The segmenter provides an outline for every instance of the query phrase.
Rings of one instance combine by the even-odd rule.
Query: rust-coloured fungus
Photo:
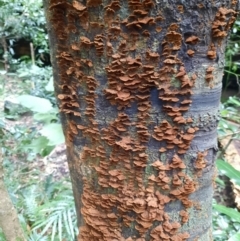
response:
[[[197,44],[197,43],[199,40],[200,39],[196,36],[192,36],[190,37],[189,37],[184,41],[188,44],[192,44],[193,45]]]
[[[206,167],[208,150],[199,152],[189,164],[186,156],[192,154],[192,141],[198,133],[197,117],[188,112],[194,102],[193,94],[195,84],[201,76],[197,71],[193,73],[191,64],[186,64],[185,59],[190,62],[194,60],[195,50],[198,54],[204,41],[208,41],[208,49],[204,49],[208,66],[205,73],[205,79],[208,84],[213,81],[215,68],[208,62],[214,62],[221,43],[235,20],[236,14],[234,10],[222,7],[218,9],[210,31],[212,35],[210,41],[195,33],[185,34],[180,19],[169,24],[168,16],[157,9],[156,1],[148,0],[129,0],[124,3],[118,0],[106,1],[98,0],[76,1],[50,0],[49,8],[52,30],[56,35],[56,60],[58,68],[58,103],[64,119],[66,143],[72,156],[69,164],[77,175],[81,176],[81,201],[78,200],[81,215],[79,241],[99,240],[114,241],[144,241],[147,235],[149,241],[186,241],[191,235],[180,231],[182,226],[188,223],[190,218],[188,210],[194,203],[189,196],[196,191],[198,178],[203,174]],[[178,222],[172,220],[166,210],[166,205],[178,201]],[[176,5],[177,15],[185,18],[185,5]],[[127,237],[123,233],[130,228],[134,234]],[[204,12],[205,4],[197,4]],[[190,168],[197,175],[190,175]],[[98,11],[104,11],[103,19]],[[153,93],[157,93],[153,104]],[[238,1],[232,0],[232,6]]]
[[[159,26],[156,27],[156,32],[158,32],[158,33],[162,31],[162,28]]]
[[[195,52],[196,51],[194,51],[190,49],[187,51],[187,54],[191,57],[193,57]]]
[[[87,4],[85,4],[89,7],[95,7],[99,6],[102,2],[102,0],[87,0]]]
[[[197,176],[200,177],[202,174],[202,170],[206,167],[207,163],[207,160],[206,162],[205,158],[207,154],[207,152],[202,152],[204,153],[199,152],[197,155],[197,158],[195,162],[195,168],[197,172]]]
[[[235,18],[236,13],[234,10],[221,7],[218,11],[215,17],[215,19],[212,25],[212,36],[217,39],[222,39],[227,36],[227,33],[233,24],[236,18],[236,16]]]
[[[76,10],[81,11],[82,11],[86,10],[86,6],[85,6],[82,4],[76,1],[73,1],[73,6]]]
[[[214,77],[213,72],[215,69],[213,66],[209,66],[206,70],[205,81],[206,79],[207,83],[209,83],[210,88],[212,85],[210,82],[212,81]]]
[[[184,13],[184,9],[183,5],[178,5],[177,8],[180,13]]]

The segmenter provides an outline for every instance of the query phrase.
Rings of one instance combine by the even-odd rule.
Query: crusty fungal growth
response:
[[[216,59],[217,55],[216,48],[214,45],[215,44],[211,44],[208,51],[207,52],[207,57],[212,60]]]
[[[221,39],[227,36],[227,34],[236,19],[236,13],[233,9],[229,9],[221,7],[218,11],[215,17],[215,19],[212,25],[212,35],[214,38]]]
[[[233,9],[224,7],[220,7],[217,12],[215,16],[215,18],[212,24],[212,40],[215,44],[212,43],[208,52],[207,51],[207,55],[210,59],[214,59],[217,57],[216,54],[216,49],[215,45],[220,46],[222,45],[222,40],[226,39],[227,36],[229,31],[232,27],[236,19],[237,12]],[[233,7],[237,4],[236,3],[234,0],[232,3]]]
[[[183,241],[188,240],[211,241],[211,205],[212,187],[205,188],[211,184],[214,173],[213,160],[216,154],[216,130],[221,84],[222,60],[226,37],[236,17],[237,2],[224,0],[221,5],[212,1],[176,1],[134,0],[121,1],[117,0],[45,0],[47,16],[50,28],[50,38],[53,54],[55,84],[68,150],[68,160],[73,182],[73,186],[78,216],[79,234],[78,241]]]
[[[197,158],[195,162],[195,168],[197,172],[197,175],[200,176],[202,175],[202,170],[206,167],[207,163],[207,160],[204,158],[207,156],[207,152],[206,151],[202,153],[200,151],[197,155]]]
[[[194,50],[189,49],[187,52],[187,54],[191,57],[193,57],[195,52]]]
[[[197,42],[199,41],[199,38],[196,36],[190,36],[192,37],[189,37],[184,41],[188,44],[194,45],[198,43]]]
[[[209,66],[206,70],[206,72],[205,79],[207,83],[208,83],[210,87],[213,87],[212,83],[211,83],[214,78],[213,71],[216,69],[212,66]]]

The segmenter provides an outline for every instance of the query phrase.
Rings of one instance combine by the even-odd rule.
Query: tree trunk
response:
[[[1,36],[0,41],[1,46],[2,44],[3,50],[3,60],[0,62],[3,62],[5,71],[8,72],[9,67],[8,58],[9,53],[8,52],[7,40],[6,39],[4,36]]]
[[[236,18],[237,0],[210,1],[206,0],[185,1],[181,0],[111,0],[89,0],[85,1],[45,0],[46,15],[48,23],[56,92],[58,99],[67,146],[68,158],[78,216],[79,234],[78,241],[129,241],[190,240],[211,241],[211,207],[215,173],[214,161],[217,150],[217,125],[219,118],[219,105],[224,62],[224,53],[227,35]]]
[[[26,241],[23,231],[18,218],[18,215],[12,203],[9,195],[4,183],[4,172],[2,164],[2,154],[0,149],[0,192],[1,196],[0,201],[0,227],[2,230],[5,236],[7,241]]]

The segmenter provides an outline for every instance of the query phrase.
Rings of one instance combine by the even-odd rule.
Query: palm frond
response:
[[[74,200],[71,190],[64,190],[63,193],[59,192],[54,199],[49,201],[38,207],[38,212],[42,214],[39,216],[44,218],[39,218],[34,222],[33,226],[33,230],[36,231],[41,232],[42,237],[43,236],[51,233],[51,241],[54,241],[58,235],[58,240],[62,240],[67,237],[69,241],[73,240],[76,236],[77,232],[77,228],[73,228],[77,226],[75,207]]]

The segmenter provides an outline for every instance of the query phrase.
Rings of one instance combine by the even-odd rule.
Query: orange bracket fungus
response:
[[[221,86],[221,80],[217,73],[222,71],[223,49],[226,43],[226,37],[236,17],[239,2],[223,0],[221,4],[216,1],[177,1],[129,0],[125,1],[115,0],[89,0],[85,1],[75,0],[45,0],[52,52],[55,85],[67,146],[69,166],[71,173],[78,217],[79,234],[78,241],[184,241],[188,240],[211,241],[211,218],[206,221],[206,217],[211,215],[212,186],[208,188],[214,174],[213,160],[216,155],[216,129]]]

